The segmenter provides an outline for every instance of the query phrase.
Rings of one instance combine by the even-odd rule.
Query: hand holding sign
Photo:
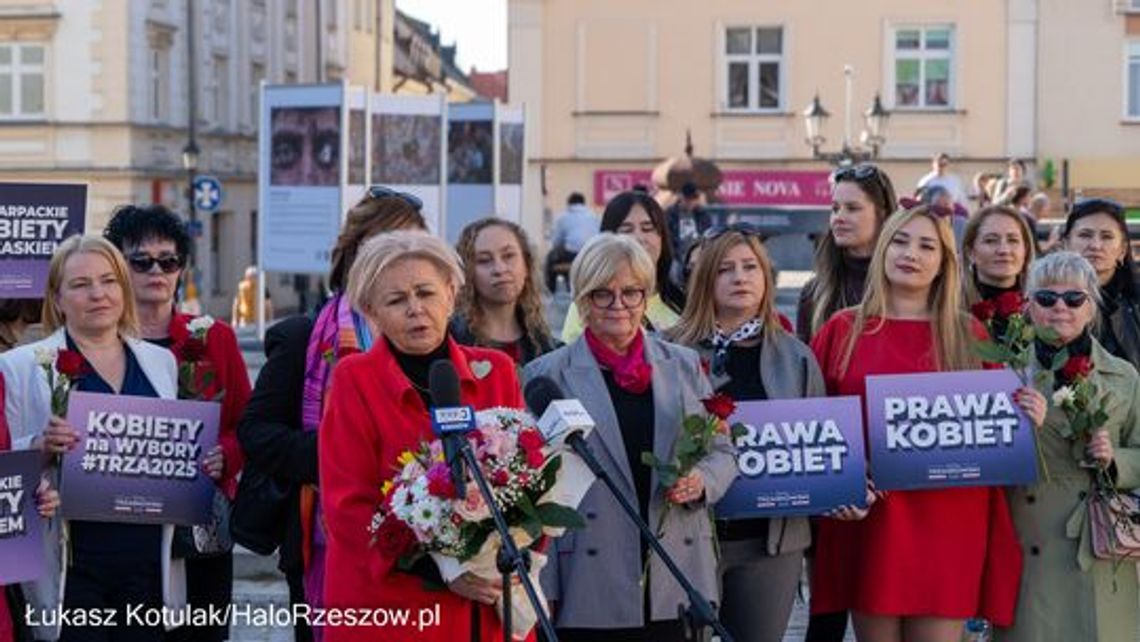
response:
[[[1035,428],[1039,428],[1043,425],[1048,406],[1045,397],[1038,391],[1031,387],[1023,387],[1014,392],[1014,399],[1017,404],[1025,413],[1032,423]]]
[[[67,420],[53,416],[48,423],[39,442],[41,451],[52,454],[61,454],[71,451],[78,442],[78,434]]]

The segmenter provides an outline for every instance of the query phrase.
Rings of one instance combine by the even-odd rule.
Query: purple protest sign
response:
[[[69,398],[68,420],[80,436],[79,445],[63,457],[61,490],[63,515],[69,519],[139,523],[170,523],[188,525],[205,523],[210,515],[214,484],[201,470],[201,459],[217,443],[220,406],[213,402],[188,401],[74,392]]]
[[[87,185],[74,184],[0,183],[0,298],[38,298],[43,296],[50,259],[56,248],[66,237],[84,233]]]
[[[907,489],[973,486],[1025,485],[1037,482],[1037,467],[1034,429],[1011,396],[1022,385],[1014,372],[1007,369],[867,377],[868,437],[872,477],[879,489]]]
[[[36,509],[36,490],[39,485],[42,455],[39,451],[22,450],[0,453],[0,586],[38,579],[44,571],[43,521]]]
[[[739,402],[730,421],[743,423],[748,433],[736,439],[739,475],[716,507],[717,518],[734,518],[820,514],[843,505],[864,506],[866,484],[861,405],[858,396],[785,400]]]

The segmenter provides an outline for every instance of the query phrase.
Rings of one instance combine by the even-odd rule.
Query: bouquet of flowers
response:
[[[488,508],[469,472],[464,496],[458,496],[439,440],[421,444],[417,450],[403,452],[397,461],[401,470],[381,487],[382,501],[369,526],[374,545],[383,555],[396,559],[398,568],[408,570],[424,555],[432,556],[447,583],[467,572],[494,581],[501,577],[495,561],[502,544]],[[564,474],[563,462],[571,453],[551,454],[532,417],[526,412],[508,408],[494,408],[476,413],[476,429],[467,435],[480,467],[506,520],[515,543],[521,548],[534,548],[543,536],[557,537],[567,528],[580,528],[586,525],[574,508],[594,479],[586,473]],[[538,619],[520,586],[512,587],[512,634],[524,635]],[[537,589],[539,574],[547,558],[532,549],[530,574]]]
[[[216,375],[206,359],[207,336],[215,321],[211,316],[205,315],[193,319],[187,323],[188,336],[174,345],[172,349],[178,359],[178,386],[180,399],[219,401],[225,391],[220,391],[211,398],[206,398],[205,391],[209,389]]]
[[[79,378],[90,372],[90,366],[80,352],[64,348],[56,349],[38,348],[35,354],[36,362],[45,373],[51,392],[51,410],[53,415],[59,417],[66,417],[70,393],[77,383]]]

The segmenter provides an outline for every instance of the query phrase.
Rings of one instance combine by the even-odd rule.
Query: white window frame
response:
[[[785,24],[750,24],[734,22],[718,25],[718,51],[716,71],[720,110],[725,113],[742,114],[778,114],[786,111],[788,90],[788,30]],[[777,63],[779,76],[777,105],[773,107],[759,107],[760,92],[759,71],[761,63]],[[730,107],[730,84],[728,78],[730,64],[744,62],[748,64],[748,101],[745,107]],[[779,29],[781,36],[781,50],[779,54],[763,54],[755,53],[756,43],[756,32],[760,29]],[[728,54],[727,49],[727,32],[732,29],[744,29],[751,29],[751,51],[747,54]]]
[[[13,41],[0,44],[0,48],[10,49],[10,62],[6,64],[0,64],[0,73],[6,73],[10,75],[12,106],[12,112],[7,114],[0,113],[0,120],[8,121],[31,120],[41,120],[47,117],[49,106],[49,88],[47,76],[49,49],[46,43],[33,41]],[[43,90],[43,109],[39,112],[24,112],[22,108],[22,84],[21,79],[26,75],[32,75],[36,73],[40,74]],[[27,64],[22,61],[22,52],[17,51],[25,47],[39,47],[42,52],[42,62],[37,64]]]
[[[1140,39],[1125,40],[1123,48],[1122,81],[1122,112],[1124,120],[1130,122],[1140,122],[1140,104],[1136,112],[1129,112],[1129,99],[1132,89],[1129,85],[1130,79],[1130,66],[1135,65],[1140,66]]]
[[[214,55],[211,62],[211,84],[210,107],[212,124],[223,129],[230,127],[232,118],[230,106],[229,78],[230,70],[230,60],[228,56]]]
[[[161,123],[170,120],[170,87],[171,69],[170,48],[152,45],[147,50],[148,94],[147,115],[152,122]]]
[[[887,84],[884,94],[888,97],[889,109],[907,111],[953,111],[957,109],[958,61],[956,41],[957,37],[957,23],[938,22],[940,23],[906,23],[892,24],[886,31],[884,74]],[[900,52],[897,48],[897,38],[899,31],[918,31],[920,35],[920,48],[916,50],[904,50],[901,59],[911,59],[919,61],[919,105],[903,105],[898,102],[896,70]],[[926,60],[948,59],[949,63],[949,81],[947,87],[947,105],[926,105]],[[949,32],[947,49],[928,51],[925,47],[926,33],[932,30],[945,30]]]

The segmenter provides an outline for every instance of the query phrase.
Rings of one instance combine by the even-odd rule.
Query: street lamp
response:
[[[865,127],[860,136],[861,146],[853,144],[851,138],[852,82],[853,68],[847,64],[844,68],[845,82],[845,103],[844,140],[841,149],[837,152],[830,153],[820,151],[826,140],[823,134],[823,127],[830,114],[823,106],[817,93],[803,113],[806,134],[805,143],[811,147],[813,158],[830,162],[837,165],[848,165],[877,158],[880,150],[886,141],[886,128],[890,113],[883,107],[880,96],[876,94],[871,106],[863,114]]]
[[[187,260],[187,265],[193,270],[197,241],[197,218],[194,183],[199,164],[200,151],[193,137],[193,131],[191,128],[191,137],[182,151],[182,161],[183,167],[187,173],[187,196],[189,208],[189,231],[191,236],[190,251]]]

